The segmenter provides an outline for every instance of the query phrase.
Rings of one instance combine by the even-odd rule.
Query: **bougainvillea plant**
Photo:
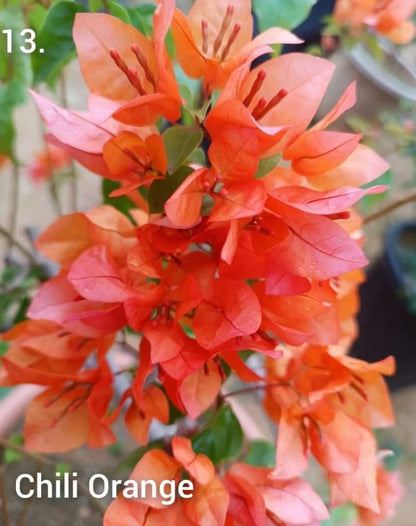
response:
[[[196,1],[187,17],[175,7],[173,0],[162,0],[154,11],[152,37],[108,14],[78,13],[72,32],[83,77],[89,90],[88,112],[67,111],[37,93],[32,93],[48,129],[50,143],[111,184],[109,205],[61,217],[37,238],[37,250],[60,266],[60,272],[42,285],[32,300],[27,320],[1,336],[11,344],[0,369],[1,386],[34,383],[46,388],[28,406],[24,428],[25,448],[38,452],[63,452],[84,445],[99,449],[117,441],[112,425],[121,419],[138,445],[148,448],[131,473],[131,479],[192,480],[195,494],[166,507],[158,498],[128,499],[119,494],[103,517],[105,526],[179,524],[209,526],[317,525],[329,518],[329,509],[349,502],[357,507],[357,525],[373,525],[391,516],[401,488],[397,479],[383,469],[372,429],[393,425],[393,414],[384,376],[394,374],[394,358],[371,364],[346,356],[357,331],[358,288],[367,262],[361,248],[360,218],[351,207],[364,195],[382,192],[385,186],[361,187],[382,175],[389,167],[375,152],[360,143],[361,135],[331,131],[331,125],[355,103],[355,84],[349,85],[332,110],[318,121],[315,116],[335,70],[332,62],[297,52],[272,58],[256,66],[254,60],[271,52],[271,45],[301,42],[285,29],[271,28],[254,38],[250,0]],[[232,409],[232,394],[223,387],[228,376],[235,375],[250,389],[259,393],[266,412],[278,428],[273,467],[244,462],[240,425]],[[140,341],[134,350],[134,363],[124,372],[113,368],[110,351],[122,334],[124,342]],[[302,476],[313,456],[322,468],[331,489],[326,503]],[[177,425],[173,437],[167,433],[163,441],[153,441],[152,421]],[[115,387],[115,378],[122,374],[130,380],[121,394]],[[182,86],[184,79],[199,81],[194,95]],[[166,48],[167,37],[173,39],[175,52]],[[123,202],[124,213],[111,202]]]
[[[365,31],[370,31],[380,36],[388,39],[395,44],[408,44],[414,39],[416,32],[415,25],[411,18],[416,9],[416,0],[336,0],[333,16],[333,21],[338,26],[340,33],[336,31],[340,36],[345,32],[354,39],[359,39]],[[328,30],[329,33],[334,32],[333,27]]]
[[[49,144],[44,151],[38,151],[28,169],[29,175],[35,183],[40,183],[48,180],[54,175],[55,171],[59,172],[67,168],[70,162],[70,155],[65,150]]]

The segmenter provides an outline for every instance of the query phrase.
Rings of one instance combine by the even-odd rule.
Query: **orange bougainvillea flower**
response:
[[[58,323],[71,332],[88,337],[100,337],[118,331],[126,324],[126,320],[122,305],[118,303],[95,302],[82,298],[68,280],[66,274],[62,273],[41,286],[30,307],[28,314],[30,318],[39,320],[47,319]]]
[[[87,358],[99,344],[99,339],[91,339],[71,333],[57,324],[50,321],[29,320],[19,324],[11,330],[1,335],[1,340],[12,342],[6,356],[2,358],[3,365],[0,376],[0,382],[2,386],[14,385],[26,381],[32,383],[49,384],[58,383],[73,376],[84,363]],[[110,336],[108,343],[112,341]]]
[[[182,498],[178,496],[175,503],[170,505],[165,505],[161,502],[165,500],[159,492],[156,496],[147,495],[137,498],[126,498],[122,491],[106,511],[104,518],[104,526],[120,526],[128,524],[132,526],[140,526],[146,522],[150,524],[176,524],[178,519],[187,526],[199,525],[210,526],[223,526],[229,502],[229,496],[226,489],[215,473],[214,467],[210,460],[205,455],[193,453],[189,439],[178,437],[173,437],[172,442],[173,457],[160,450],[153,450],[146,453],[136,466],[128,479],[140,484],[141,481],[152,480],[158,485],[163,481],[171,481],[178,483],[182,478],[182,472],[185,471],[194,488],[192,498]]]
[[[378,33],[388,38],[397,44],[407,44],[415,37],[415,26],[409,19],[416,10],[416,0],[382,0],[381,2],[377,0],[337,0],[334,12],[335,21],[342,26],[349,26],[353,35],[362,28],[366,26],[373,29]]]
[[[233,179],[252,176],[257,171],[259,159],[281,152],[283,148],[309,125],[323,97],[333,73],[334,66],[328,62],[316,57],[294,53],[272,59],[250,71],[249,66],[243,65],[231,75],[215,106],[207,117],[206,126],[212,140],[209,152],[209,158],[217,174],[226,179]],[[295,101],[303,99],[302,111]]]
[[[112,165],[111,158],[107,157],[110,164],[110,168],[104,159],[104,146],[111,141],[116,145],[123,140],[126,127],[110,117],[98,124],[90,113],[71,111],[60,107],[37,93],[31,92],[41,114],[50,132],[46,137],[49,143],[65,150],[75,160],[92,172],[107,178],[120,180],[120,174],[116,170],[116,175],[110,170]],[[128,133],[135,136],[135,144],[146,142],[148,136],[156,133],[156,129],[147,127],[133,127],[129,126]],[[149,144],[150,158],[154,160],[156,140],[152,139]],[[147,153],[141,152],[141,161],[147,162]],[[127,177],[126,182],[131,183],[131,174]],[[162,159],[163,151],[157,157]],[[137,169],[137,159],[133,166]],[[123,154],[119,151],[118,157]],[[140,173],[144,172],[141,166]]]
[[[36,154],[33,162],[28,166],[29,174],[33,181],[37,183],[50,179],[55,174],[63,170],[69,166],[71,157],[68,152],[52,144],[47,146],[46,150]]]
[[[132,394],[128,390],[124,395],[124,397],[131,395],[131,402],[125,414],[125,420],[126,426],[131,435],[139,445],[143,446],[147,445],[149,438],[149,429],[153,419],[165,424],[169,423],[169,406],[167,397],[161,389],[155,385],[151,385],[142,391],[137,392],[133,386]]]
[[[150,40],[133,27],[122,22],[116,18],[105,14],[77,14],[75,21],[73,34],[83,76],[91,94],[90,102],[95,107],[100,106],[101,121],[112,116],[125,123],[142,126],[152,124],[162,115],[173,123],[180,117],[180,98],[178,88],[171,64],[167,57],[164,40],[173,14],[174,4],[173,0],[164,0],[158,5],[153,19],[155,39]]]
[[[51,143],[50,152],[62,152],[61,156],[69,163],[69,155],[91,171],[104,177],[121,183],[123,187],[114,192],[113,196],[121,195],[128,193],[143,185],[149,186],[154,179],[164,177],[167,169],[167,160],[162,138],[155,128],[143,127],[131,127],[127,130],[123,129],[121,125],[111,118],[104,123],[98,125],[93,119],[91,114],[71,111],[60,108],[51,102],[37,94],[32,94],[51,133],[46,138]],[[52,160],[56,165],[62,157],[57,157],[56,161]],[[43,166],[38,166],[37,171]]]
[[[245,62],[250,62],[259,56],[271,51],[270,44],[294,44],[302,42],[296,36],[287,31],[280,28],[272,28],[259,35],[252,40],[253,26],[250,0],[234,0],[227,2],[216,0],[208,4],[202,0],[196,0],[186,18],[180,10],[175,10],[172,25],[172,29],[177,49],[178,58],[184,71],[192,78],[203,78],[206,94],[217,88],[223,88],[232,71]]]
[[[30,321],[22,323],[1,337],[5,341],[13,341],[6,356],[2,357],[2,364],[0,381],[1,385],[15,385],[21,383],[28,383],[46,386],[45,390],[32,401],[27,411],[24,429],[25,447],[32,450],[47,452],[66,451],[86,443],[91,447],[102,447],[115,441],[115,437],[110,429],[107,421],[109,405],[113,395],[113,376],[104,358],[114,340],[114,334],[101,338],[87,338],[71,333],[64,328],[49,321]],[[97,352],[99,367],[93,369],[78,371],[93,352]]]
[[[105,244],[107,251],[117,261],[123,262],[131,248],[135,245],[136,239],[135,227],[126,216],[111,206],[106,205],[92,209],[87,214],[75,213],[60,217],[45,230],[36,240],[36,248],[47,258],[59,264],[63,268],[69,268],[76,259],[87,249],[98,244]]]
[[[30,450],[45,452],[52,452],[67,451],[87,443],[91,448],[99,448],[107,446],[115,442],[116,438],[107,421],[109,416],[109,406],[113,396],[113,376],[108,368],[102,362],[99,368],[82,373],[65,383],[53,385],[44,391],[34,399],[27,410],[24,429],[25,447]]]
[[[300,479],[278,480],[272,478],[272,469],[251,466],[239,463],[232,466],[232,467],[225,477],[225,484],[230,493],[230,502],[228,514],[232,520],[231,524],[249,526],[260,526],[266,524],[305,525],[311,526],[316,525],[321,521],[329,518],[328,510],[323,502],[306,481]]]
[[[394,517],[397,505],[405,494],[405,490],[402,481],[401,473],[397,471],[391,472],[387,471],[380,463],[377,469],[377,488],[380,511],[376,513],[368,509],[361,507],[357,507],[358,517],[352,526],[377,526]]]
[[[103,150],[103,158],[109,170],[110,174],[108,178],[122,183],[122,187],[111,194],[111,196],[123,195],[143,185],[148,186],[157,178],[164,178],[167,170],[167,159],[161,135],[153,134],[148,136],[143,140],[137,135],[132,132],[124,131],[106,143]]]
[[[391,357],[375,364],[369,364],[343,356],[337,357],[331,356],[325,348],[309,347],[296,359],[292,359],[283,373],[268,372],[268,378],[273,388],[266,391],[265,406],[270,416],[279,423],[276,458],[276,467],[272,475],[278,478],[291,478],[300,474],[306,468],[309,449],[328,473],[330,484],[332,505],[339,505],[348,500],[379,514],[379,506],[375,478],[377,460],[376,444],[370,429],[392,425],[393,421],[391,406],[382,374],[391,375],[394,371],[394,362]],[[345,441],[345,432],[351,440]],[[289,448],[291,461],[287,462]],[[357,492],[356,487],[362,488]]]

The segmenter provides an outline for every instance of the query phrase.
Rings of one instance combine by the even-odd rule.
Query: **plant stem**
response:
[[[4,479],[3,472],[4,474],[4,469],[3,465],[0,465],[0,496],[2,504],[2,510],[5,523],[5,526],[11,526],[11,523],[8,509],[6,492],[4,483]]]
[[[26,522],[30,508],[34,501],[35,492],[33,494],[26,502],[24,506],[19,515],[19,517],[17,522],[17,526],[23,526]],[[40,472],[40,467],[39,463],[37,463],[36,468],[36,472]]]
[[[56,176],[51,157],[48,143],[46,139],[46,128],[43,120],[40,119],[41,134],[43,138],[44,148],[46,154],[51,175],[47,182],[49,191],[55,211],[58,216],[61,216],[63,212],[62,207],[59,196],[57,185],[57,181]]]
[[[22,447],[11,443],[5,439],[0,437],[0,447],[10,449],[20,454],[25,457],[30,459],[36,463],[55,470],[58,464],[47,458],[41,455],[27,451]],[[91,503],[96,509],[102,513],[104,513],[106,509],[105,506],[91,495],[88,489],[83,483],[79,482],[78,486],[81,492],[88,497]]]
[[[367,225],[369,223],[379,219],[384,216],[390,213],[396,209],[405,205],[416,201],[416,191],[413,192],[406,196],[399,198],[396,200],[377,211],[368,215],[363,218],[363,225]]]
[[[222,397],[223,400],[229,397],[243,394],[247,394],[253,392],[266,389],[282,386],[289,386],[290,384],[286,382],[273,382],[273,383],[258,385],[240,389],[223,394]]]
[[[25,523],[32,504],[33,504],[34,500],[34,493],[26,502],[19,516],[17,526],[24,526]]]
[[[13,237],[16,231],[19,201],[19,186],[20,174],[18,165],[16,161],[13,161],[13,165],[11,185],[10,200],[10,207],[8,223],[8,230]],[[12,245],[11,239],[9,239],[8,248],[9,250]]]
[[[109,13],[110,9],[109,2],[108,0],[102,0],[103,2],[104,11],[107,13]]]
[[[9,449],[18,453],[44,466],[53,468],[57,465],[55,463],[47,458],[31,452],[26,450],[22,447],[12,443],[1,437],[0,438],[0,447],[4,448]]]
[[[49,190],[56,213],[59,216],[63,215],[63,211],[61,203],[59,197],[59,193],[57,187],[56,180],[52,174],[52,176],[48,182],[48,186]]]
[[[25,255],[32,265],[36,265],[37,263],[35,256],[22,244],[7,230],[0,226],[0,233],[8,242],[10,248],[14,246],[24,255]]]

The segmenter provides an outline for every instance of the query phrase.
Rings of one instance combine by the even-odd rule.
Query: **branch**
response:
[[[9,449],[18,453],[25,457],[30,459],[35,462],[37,462],[46,467],[52,468],[56,468],[56,463],[52,461],[47,458],[31,452],[26,450],[22,447],[12,443],[1,437],[0,438],[0,446],[3,448]]]
[[[58,189],[56,182],[56,176],[49,148],[49,145],[46,139],[46,127],[44,121],[40,116],[39,120],[45,153],[46,154],[50,171],[50,177],[47,182],[49,191],[55,211],[58,216],[62,216],[63,214],[62,206],[60,200]]]
[[[43,456],[26,450],[22,447],[11,443],[5,439],[0,437],[0,446],[4,448],[10,449],[33,461],[51,469],[55,470],[57,468],[58,464]],[[79,482],[78,486],[82,493],[88,497],[91,503],[96,509],[102,513],[105,513],[106,508],[103,504],[92,496],[89,491],[87,487],[83,484]]]
[[[24,526],[25,523],[29,513],[31,507],[34,501],[35,497],[35,491],[32,496],[27,500],[20,513],[17,524],[16,526]],[[36,466],[36,471],[40,471],[39,464],[38,462]]]
[[[9,247],[15,246],[23,255],[27,257],[31,264],[35,265],[38,263],[35,257],[29,249],[28,249],[22,244],[13,236],[11,232],[0,226],[0,234],[8,241]]]
[[[405,205],[416,201],[416,191],[414,191],[407,195],[396,200],[377,211],[368,215],[363,218],[363,225],[367,225],[367,224],[380,218],[390,213],[396,209]]]
[[[10,204],[9,216],[8,221],[8,229],[13,237],[15,233],[17,222],[18,211],[19,201],[19,190],[20,174],[19,167],[16,161],[14,159],[13,164],[13,168],[11,178],[11,187],[9,200]],[[9,238],[9,250],[12,244]]]
[[[223,394],[222,397],[223,400],[229,397],[239,395],[246,394],[257,391],[272,388],[281,386],[292,387],[290,383],[286,382],[272,382],[274,383],[264,384],[258,385],[240,389]]]
[[[11,526],[11,523],[8,509],[6,492],[4,482],[4,477],[3,475],[4,469],[2,465],[0,465],[0,495],[2,506],[2,510],[4,519],[5,523],[4,521],[5,526]]]

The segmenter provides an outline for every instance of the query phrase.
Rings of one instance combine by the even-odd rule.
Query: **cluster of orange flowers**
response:
[[[350,500],[362,510],[362,524],[375,524],[392,512],[383,503],[396,494],[380,464],[372,428],[392,425],[393,417],[384,377],[394,372],[393,358],[372,365],[345,355],[356,333],[357,287],[363,278],[361,269],[367,262],[361,250],[360,218],[350,208],[365,194],[383,191],[385,187],[360,188],[382,174],[388,166],[375,152],[360,144],[360,135],[330,131],[328,127],[355,103],[355,86],[351,84],[328,115],[311,125],[335,69],[327,60],[298,53],[280,56],[251,69],[253,60],[271,51],[270,44],[299,42],[293,34],[274,27],[253,39],[250,0],[196,2],[187,18],[168,0],[161,1],[153,19],[153,39],[106,14],[78,14],[73,30],[82,73],[90,91],[88,114],[62,109],[38,94],[33,94],[51,135],[47,138],[91,171],[120,184],[112,196],[128,196],[132,203],[128,217],[110,205],[61,217],[38,238],[37,249],[60,266],[60,273],[41,286],[28,310],[29,319],[2,336],[11,343],[0,372],[1,386],[28,382],[46,387],[28,407],[24,431],[27,448],[38,451],[63,451],[80,446],[103,447],[117,440],[110,426],[123,414],[126,427],[140,446],[148,443],[151,421],[169,422],[169,404],[194,421],[213,405],[222,404],[220,390],[229,370],[253,386],[264,385],[264,409],[279,426],[274,470],[245,464],[214,466],[206,456],[193,453],[189,439],[175,437],[164,450],[151,450],[139,461],[132,478],[180,479],[184,474],[195,482],[194,498],[165,507],[157,500],[128,500],[121,496],[109,507],[104,520],[106,526],[177,524],[212,526],[316,525],[329,516],[326,506],[302,476],[311,454],[322,465],[330,485],[332,507]],[[140,335],[136,370],[130,385],[119,398],[114,393],[115,374],[107,359],[117,333],[126,328]],[[183,99],[164,43],[171,27],[179,64],[188,77],[201,80],[200,104],[191,108]],[[264,355],[264,373],[253,371],[244,360],[244,349]],[[206,161],[189,160],[192,151],[204,141]],[[178,122],[185,111],[194,117],[194,126],[184,126]],[[173,126],[162,134],[155,124],[169,121]]]
[[[416,0],[337,0],[335,7],[334,16],[336,22],[341,26],[347,26],[352,35],[359,35],[363,28],[369,28],[381,35],[386,37],[396,44],[407,44],[415,37],[416,31],[414,23],[410,19],[416,9]]]
[[[38,183],[49,180],[54,174],[68,168],[71,159],[69,153],[62,149],[50,144],[42,151],[37,152],[33,160],[28,168],[29,175],[34,182]]]

